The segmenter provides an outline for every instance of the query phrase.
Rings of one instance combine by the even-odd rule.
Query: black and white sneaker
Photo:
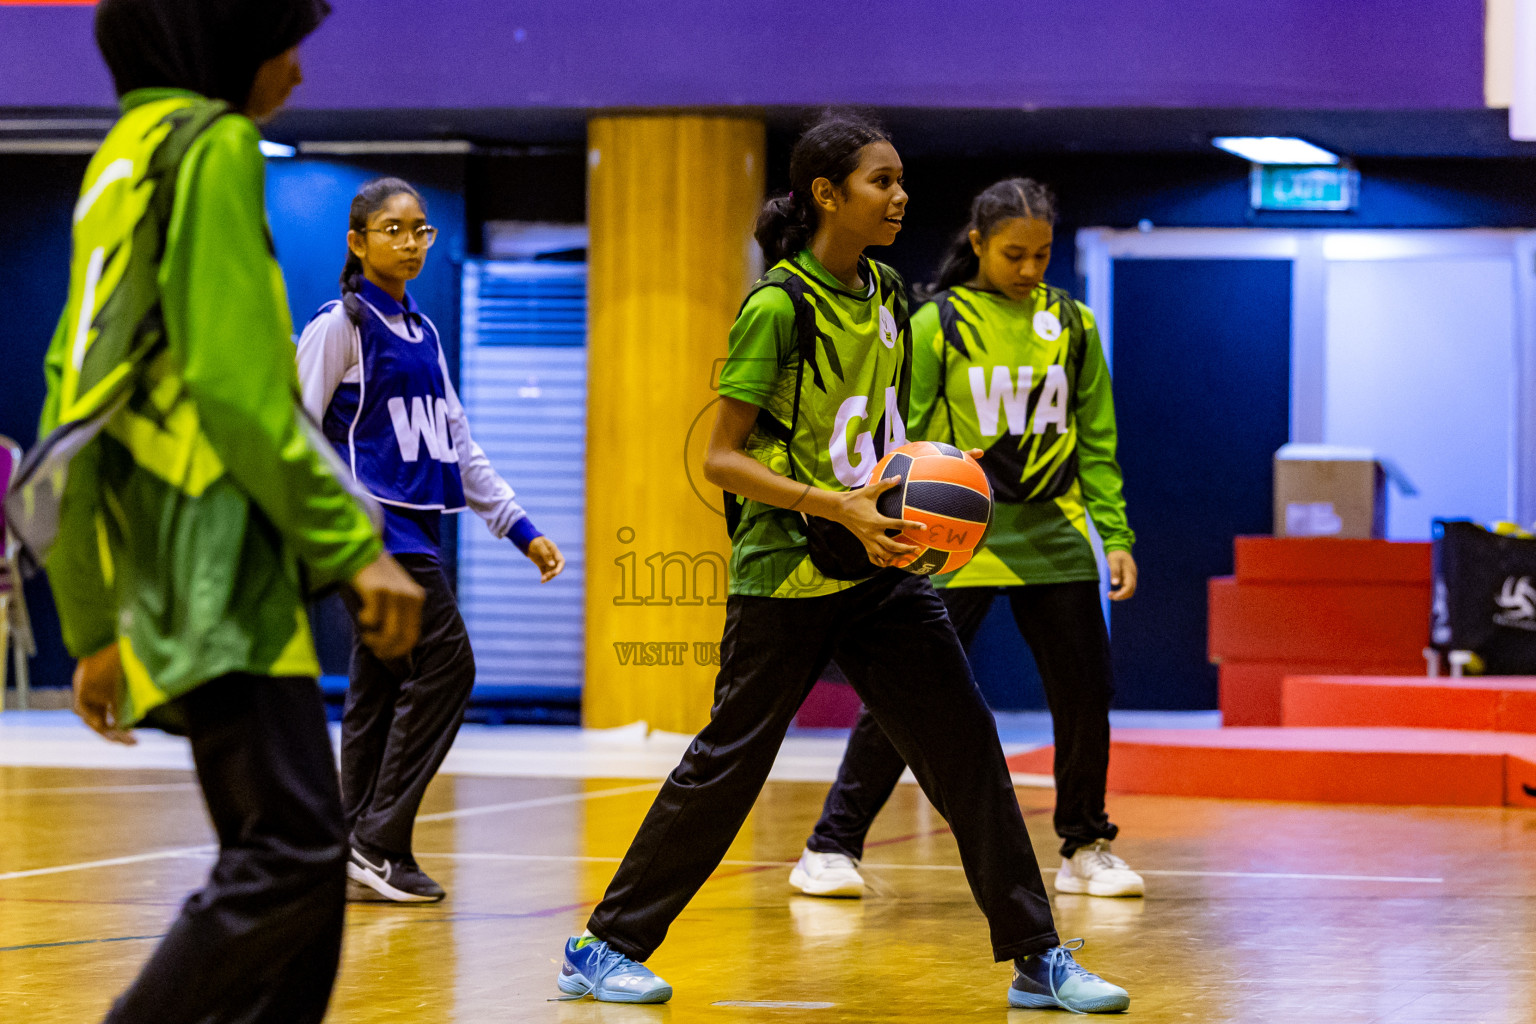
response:
[[[437,902],[444,898],[445,890],[428,876],[411,860],[392,860],[352,846],[346,874],[350,880],[366,887],[385,899],[394,902]]]

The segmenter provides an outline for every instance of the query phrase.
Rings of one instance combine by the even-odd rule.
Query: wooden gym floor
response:
[[[677,991],[664,1008],[552,1002],[556,958],[566,935],[578,931],[647,807],[656,783],[624,779],[493,778],[458,775],[436,781],[417,832],[418,859],[451,893],[440,906],[351,905],[346,950],[329,1021],[350,1023],[653,1022],[1033,1021],[1053,1018],[1005,1006],[1009,967],[990,963],[984,922],[969,896],[951,837],[914,785],[902,785],[873,833],[867,873],[875,893],[861,903],[792,897],[785,878],[821,805],[825,783],[771,782],[727,861],[695,899],[651,964]],[[1081,960],[1132,992],[1131,1016],[1146,1022],[1529,1024],[1536,1016],[1536,814],[1518,810],[1334,807],[1157,797],[1112,797],[1111,807],[1125,834],[1117,849],[1149,879],[1145,901],[1056,896],[1060,933],[1089,940]],[[76,1024],[98,1020],[208,868],[210,835],[191,775],[184,771],[0,767],[0,1020],[7,1024]],[[1047,789],[1019,789],[1042,863],[1055,866]]]

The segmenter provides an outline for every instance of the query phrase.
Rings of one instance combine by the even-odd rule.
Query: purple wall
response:
[[[929,107],[1259,107],[1329,109],[1469,109],[1483,106],[1484,0],[1073,0],[1048,6],[991,0],[893,0],[877,5],[779,0],[683,0],[668,4],[578,0],[508,3],[491,0],[335,0],[336,12],[303,49],[308,78],[293,105],[313,109],[857,104]],[[90,7],[0,7],[0,106],[101,106],[111,103],[110,83],[90,38]]]

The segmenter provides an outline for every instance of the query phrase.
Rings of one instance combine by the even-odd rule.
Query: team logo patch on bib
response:
[[[887,349],[894,348],[897,336],[897,329],[893,314],[885,306],[879,306],[879,327],[880,339]]]
[[[1038,336],[1047,341],[1054,341],[1060,337],[1063,328],[1061,323],[1055,314],[1048,310],[1041,310],[1033,316],[1033,329]]]

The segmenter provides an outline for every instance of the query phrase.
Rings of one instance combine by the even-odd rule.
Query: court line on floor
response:
[[[1442,884],[1446,881],[1443,877],[1354,875],[1343,874],[1269,872],[1244,872],[1197,870],[1151,870],[1135,869],[1143,875],[1170,876],[1216,877],[1291,880],[1318,880],[1434,884]]]
[[[657,785],[655,782],[588,792],[575,793],[467,808],[418,816],[417,823],[457,819],[515,810],[578,802],[591,799],[654,791]],[[0,873],[0,881],[65,873],[216,853],[217,847],[210,845],[177,848],[115,858],[4,873]]]
[[[190,847],[174,848],[121,857],[42,868],[0,873],[0,881],[74,872],[99,868],[144,863],[158,860],[175,859],[212,854],[218,849],[210,844]]]
[[[580,902],[533,911],[510,913],[488,913],[484,912],[452,913],[435,918],[417,918],[423,923],[431,921],[534,919],[550,917],[575,911],[594,908],[601,900],[586,900]],[[768,862],[742,862],[748,864],[729,871],[711,873],[710,882],[764,872],[789,866],[787,862],[772,861]],[[950,829],[946,826],[921,832],[867,844],[871,846],[888,845],[947,833]],[[1026,812],[1026,816],[1044,811]],[[418,853],[418,857],[427,855]]]
[[[467,860],[542,861],[572,863],[621,863],[622,857],[554,854],[550,855],[464,852],[445,852],[427,853],[418,851],[416,856]],[[865,844],[867,849],[904,843],[916,839],[951,833],[948,826],[941,826],[934,829],[879,840]],[[752,869],[768,869],[782,867],[793,867],[796,861],[756,861],[727,859],[720,861],[718,867],[730,866]],[[1043,813],[1039,808],[1025,811],[1025,817]],[[872,869],[883,865],[869,864]],[[733,872],[723,877],[744,872]],[[922,865],[926,867],[948,867]],[[963,870],[957,866],[952,870]],[[720,876],[712,874],[712,879]]]
[[[656,792],[663,779],[640,784],[595,791],[574,793],[459,809],[422,815],[415,818],[418,824],[486,815],[507,811],[581,802],[586,800],[645,792]]]
[[[0,797],[23,795],[91,795],[102,794],[197,791],[199,787],[196,783],[180,783],[178,784],[155,784],[104,786],[66,787],[37,787],[22,789],[6,789],[0,786]]]
[[[155,935],[111,937],[106,938],[62,941],[21,945],[6,947],[0,947],[0,953],[48,948],[133,941],[139,941],[165,938],[164,933]]]
[[[1347,881],[1399,883],[1444,884],[1444,878],[1409,876],[1382,876],[1304,873],[1210,871],[1182,870],[1137,870],[1143,875],[1166,876],[1216,877],[1256,879]],[[418,852],[418,857],[470,861],[542,862],[580,863],[619,863],[623,858],[613,856],[456,852]],[[873,872],[896,870],[941,871],[953,872],[964,871],[959,865],[910,864],[861,861],[861,867]],[[760,868],[793,867],[796,861],[760,861],[727,859],[720,862],[720,867],[741,867]]]

